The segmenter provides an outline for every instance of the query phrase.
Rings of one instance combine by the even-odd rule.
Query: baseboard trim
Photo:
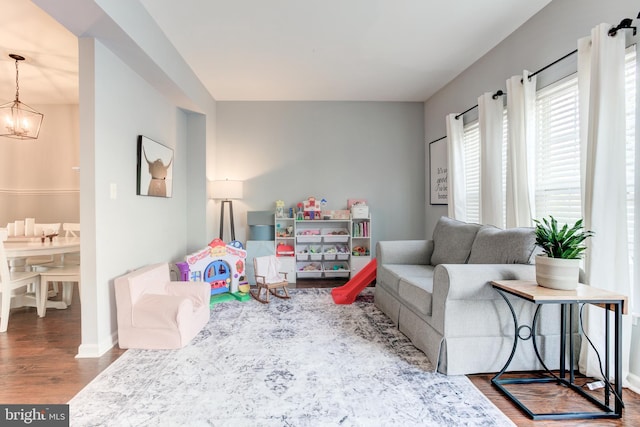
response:
[[[640,394],[640,376],[636,375],[630,372],[627,376],[628,388],[632,391],[637,394]]]
[[[98,358],[100,357],[117,344],[117,332],[113,332],[111,335],[97,344],[81,344],[78,348],[78,353],[74,358]]]

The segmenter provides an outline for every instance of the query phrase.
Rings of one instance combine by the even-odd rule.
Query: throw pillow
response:
[[[512,228],[504,230],[493,226],[486,225],[479,230],[472,245],[471,252],[469,259],[469,264],[531,264],[536,248],[534,228],[530,227]]]
[[[433,234],[434,248],[431,260],[431,265],[446,264],[462,264],[467,262],[475,237],[481,225],[459,221],[443,216],[438,220]]]

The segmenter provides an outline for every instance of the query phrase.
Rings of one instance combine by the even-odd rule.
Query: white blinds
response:
[[[479,123],[477,120],[468,124],[464,128],[465,175],[466,181],[467,221],[476,223],[480,223],[480,208],[479,204],[480,182],[480,140]]]
[[[636,110],[636,77],[637,73],[636,64],[636,46],[634,45],[627,49],[625,61],[626,129],[626,154],[627,204],[628,238],[630,263],[632,283],[636,283],[632,287],[632,302],[631,306],[633,310],[640,310],[640,269],[634,265],[637,258],[635,254],[640,253],[640,248],[635,248],[635,234],[634,230],[635,218],[635,172]],[[634,274],[634,269],[639,270],[638,275]]]
[[[556,83],[538,91],[536,104],[537,140],[535,157],[536,171],[536,217],[540,218],[552,215],[561,223],[573,223],[581,218],[580,157],[578,92],[577,76],[573,75]]]

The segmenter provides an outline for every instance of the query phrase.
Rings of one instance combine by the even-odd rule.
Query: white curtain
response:
[[[536,85],[536,76],[529,78],[529,72],[525,70],[521,76],[514,76],[506,80],[507,99],[508,139],[506,181],[506,227],[528,227],[533,225],[532,218],[535,218],[535,173],[534,169]]]
[[[624,75],[625,35],[623,30],[613,37],[607,35],[610,25],[601,24],[592,30],[591,38],[578,40],[578,75],[580,99],[581,154],[584,227],[595,232],[595,236],[589,239],[585,262],[586,281],[590,286],[605,289],[626,295],[630,295],[630,281],[628,256],[625,160],[625,98]],[[601,308],[586,305],[584,330],[596,347],[604,362],[604,313]],[[587,341],[583,339],[580,357],[580,370],[588,376],[601,377],[599,361]],[[623,378],[628,376],[631,332],[631,316],[624,316],[623,326]],[[615,372],[610,366],[611,376]],[[613,353],[609,357],[613,363]]]
[[[502,152],[503,130],[503,100],[501,96],[495,97],[490,93],[486,93],[478,98],[480,141],[480,223],[489,224],[499,227],[504,228],[502,178]]]
[[[464,157],[464,137],[463,122],[462,118],[456,119],[456,114],[448,114],[446,120],[448,167],[448,217],[463,221],[467,221],[466,212],[466,183]]]

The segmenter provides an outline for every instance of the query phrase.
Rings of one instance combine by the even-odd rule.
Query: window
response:
[[[580,148],[577,75],[572,75],[537,92],[537,134],[535,163],[536,171],[535,218],[546,217],[551,214],[561,223],[572,223],[581,217]],[[627,49],[625,69],[626,99],[626,155],[628,232],[630,267],[632,282],[640,277],[640,266],[634,266],[636,248],[634,235],[635,223],[635,171],[636,81],[636,45]],[[638,286],[632,286],[632,296],[637,293]],[[634,267],[639,269],[639,275],[634,277]]]
[[[627,209],[629,256],[631,284],[632,283],[630,296],[631,306],[635,310],[640,310],[640,295],[637,293],[640,288],[640,283],[636,283],[640,277],[634,277],[634,270],[640,266],[635,266],[635,252],[640,249],[635,246],[635,186],[635,177],[636,173],[635,162],[636,150],[635,152],[636,130],[636,80],[637,72],[636,63],[636,44],[627,49],[625,68],[626,120],[626,147]]]
[[[537,134],[535,154],[535,218],[541,218],[553,215],[560,223],[573,223],[581,217],[580,144],[578,90],[577,76],[573,75],[538,91],[536,103],[536,130]]]
[[[465,160],[464,164],[466,183],[467,222],[480,223],[480,208],[479,203],[480,199],[479,195],[480,191],[480,141],[479,122],[476,120],[464,126],[464,152]]]
[[[464,130],[464,144],[466,184],[467,213],[467,221],[472,222],[480,223],[480,137],[479,122],[476,120],[465,125]],[[502,164],[503,224],[506,224],[506,203],[504,203],[504,198],[506,194],[506,172],[508,127],[506,107],[503,113],[503,129],[502,152]]]

